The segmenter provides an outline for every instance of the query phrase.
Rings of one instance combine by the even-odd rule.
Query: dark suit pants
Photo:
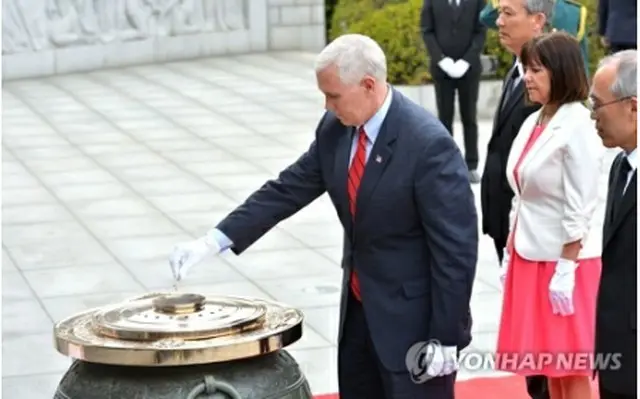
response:
[[[433,75],[438,115],[439,119],[453,136],[453,128],[455,95],[457,90],[458,95],[460,115],[463,127],[465,154],[465,160],[470,171],[478,168],[478,136],[477,113],[477,104],[479,92],[480,75],[476,72],[470,69],[464,76],[459,79],[453,79],[441,71]]]
[[[412,381],[408,372],[391,372],[382,365],[377,356],[372,343],[361,303],[349,294],[343,330],[338,353],[339,394],[341,399],[413,399],[418,398],[441,399],[454,399],[454,390],[455,374],[444,377],[435,378],[421,384],[417,384]]]
[[[630,395],[620,394],[609,391],[605,388],[603,387],[601,383],[599,383],[599,398],[602,399],[637,399],[637,395]]]
[[[547,378],[541,375],[539,376],[532,376],[526,377],[527,392],[532,399],[548,399],[550,398],[548,389]],[[503,258],[503,250],[506,245],[507,237],[498,239],[494,238],[494,242],[496,249],[499,261],[502,262]]]

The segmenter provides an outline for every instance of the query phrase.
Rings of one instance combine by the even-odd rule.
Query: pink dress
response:
[[[581,259],[575,273],[575,286],[573,296],[575,313],[570,316],[553,315],[549,294],[549,285],[554,272],[556,262],[536,262],[523,259],[515,250],[512,241],[509,245],[510,263],[505,280],[503,304],[497,344],[496,369],[525,376],[532,375],[544,375],[550,377],[559,377],[573,375],[592,376],[593,366],[592,362],[594,349],[596,299],[601,269],[601,258]],[[519,190],[521,185],[518,170],[523,159],[544,130],[544,126],[536,126],[531,135],[515,168],[514,175]]]

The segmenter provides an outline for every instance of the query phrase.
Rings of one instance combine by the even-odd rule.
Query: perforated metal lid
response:
[[[209,296],[187,293],[154,293],[119,303],[81,313],[57,323],[54,328],[56,349],[64,355],[91,362],[110,364],[152,366],[197,364],[227,361],[260,355],[275,351],[296,341],[301,337],[303,316],[300,311],[275,302],[242,297],[222,296]]]

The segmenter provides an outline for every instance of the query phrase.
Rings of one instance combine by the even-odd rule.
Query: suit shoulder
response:
[[[434,138],[441,136],[445,136],[450,137],[450,135],[444,126],[436,116],[431,112],[423,107],[408,99],[404,99],[405,105],[401,108],[403,113],[400,119],[407,122],[405,126],[407,133],[416,139],[425,142],[427,142]]]
[[[329,111],[325,111],[323,115],[320,119],[316,127],[316,139],[330,135],[334,132],[340,131],[341,132],[346,128],[333,113]]]

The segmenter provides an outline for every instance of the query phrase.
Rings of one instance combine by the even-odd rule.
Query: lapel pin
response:
[[[379,155],[377,155],[375,159],[375,162],[380,163],[382,162],[382,157]]]

